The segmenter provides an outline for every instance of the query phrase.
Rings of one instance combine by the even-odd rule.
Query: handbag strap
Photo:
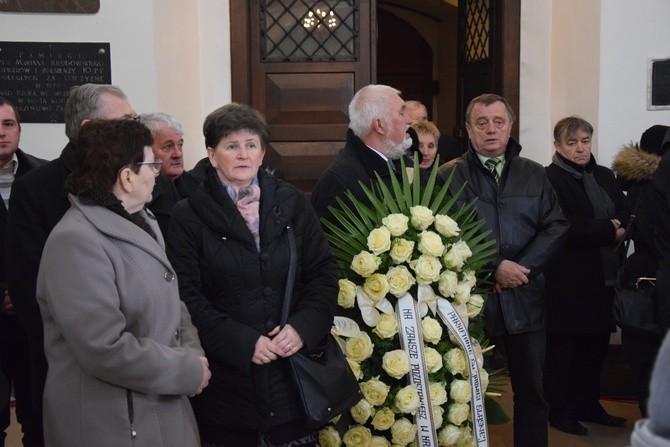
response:
[[[295,237],[291,226],[290,224],[286,226],[289,245],[289,267],[288,271],[281,316],[280,325],[282,328],[286,323],[290,308],[292,298],[294,281],[297,267],[297,258]]]
[[[631,240],[637,213],[639,207],[640,201],[648,184],[644,183],[640,192],[637,198],[631,215],[623,237],[617,246],[615,250],[618,250],[621,245],[623,245],[624,249],[622,254],[623,258],[622,267],[626,264],[628,252]]]

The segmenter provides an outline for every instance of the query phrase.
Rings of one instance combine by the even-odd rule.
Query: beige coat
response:
[[[45,351],[49,366],[44,395],[44,422],[46,446],[70,447],[169,446],[187,447],[199,445],[198,431],[187,396],[193,394],[201,383],[203,370],[199,357],[203,352],[186,308],[179,298],[177,279],[164,251],[164,242],[155,219],[142,211],[158,237],[158,242],[135,224],[103,207],[83,205],[71,195],[72,206],[49,236],[43,252],[37,283],[37,295],[44,324]]]

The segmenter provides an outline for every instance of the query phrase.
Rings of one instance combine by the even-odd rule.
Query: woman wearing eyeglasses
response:
[[[77,166],[66,184],[72,206],[51,233],[44,248],[37,283],[37,295],[43,321],[45,351],[49,366],[44,394],[44,432],[47,446],[198,446],[198,431],[187,396],[198,394],[207,386],[210,375],[207,361],[186,308],[180,300],[175,273],[164,251],[164,240],[153,215],[145,210],[145,204],[150,201],[160,162],[154,161],[150,131],[140,123],[130,120],[90,121],[83,126],[75,143]]]

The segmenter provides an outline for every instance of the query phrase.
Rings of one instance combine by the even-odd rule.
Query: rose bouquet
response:
[[[484,392],[489,384],[489,374],[484,366],[483,354],[487,349],[480,312],[484,303],[484,287],[491,287],[485,266],[493,252],[494,241],[487,240],[488,232],[482,232],[483,221],[477,221],[473,202],[456,210],[456,197],[448,196],[448,183],[440,188],[436,187],[437,167],[433,169],[427,181],[421,185],[417,163],[411,181],[403,162],[403,174],[400,181],[393,176],[390,188],[378,177],[374,189],[362,185],[371,205],[365,205],[346,192],[351,206],[338,198],[339,208],[330,208],[336,222],[323,221],[340,270],[338,305],[333,332],[360,384],[364,399],[319,432],[320,447],[341,446],[380,446],[429,445],[454,446],[487,445],[486,421]]]

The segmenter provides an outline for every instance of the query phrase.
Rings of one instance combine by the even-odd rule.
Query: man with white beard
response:
[[[398,175],[400,171],[400,159],[412,145],[412,140],[408,132],[412,119],[406,111],[405,102],[400,96],[400,91],[385,85],[369,85],[360,89],[354,96],[349,105],[349,128],[347,132],[346,144],[333,162],[323,173],[317,182],[310,198],[318,216],[333,220],[327,206],[337,206],[336,196],[346,200],[344,194],[349,189],[357,199],[365,203],[367,199],[359,183],[360,180],[369,185],[376,180],[375,172],[385,181],[390,182],[389,163]]]

